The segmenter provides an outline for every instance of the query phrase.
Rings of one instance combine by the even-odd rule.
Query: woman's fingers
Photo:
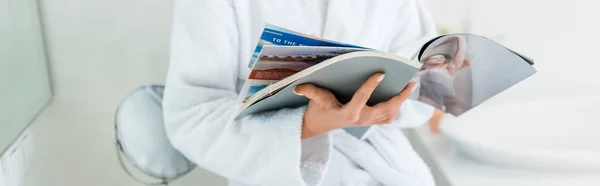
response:
[[[376,73],[367,79],[367,80],[355,93],[352,98],[350,102],[343,106],[343,111],[350,115],[353,118],[357,118],[360,113],[360,112],[366,104],[370,97],[372,93],[383,79],[384,79],[385,75],[386,74],[380,73]]]
[[[417,85],[415,82],[411,82],[396,96],[395,96],[386,102],[380,103],[372,107],[365,107],[360,115],[361,117],[357,123],[357,125],[363,125],[384,124],[388,124],[392,122],[397,117],[401,105],[410,95],[410,94]]]
[[[295,87],[295,89],[293,90],[295,94],[302,96],[304,96],[317,103],[320,104],[328,103],[332,101],[330,96],[327,94],[331,94],[329,91],[315,86],[311,84],[303,84]]]
[[[415,82],[409,82],[401,92],[397,95],[391,98],[388,102],[390,105],[399,107],[411,94],[412,93],[414,88],[417,88],[417,83]]]
[[[372,107],[368,106],[364,106],[364,107],[360,113],[360,118],[352,124],[358,126],[365,126],[377,124],[387,124],[392,122],[396,117],[399,111],[399,107],[397,108],[391,107],[387,105],[390,105],[385,103],[381,103]]]
[[[410,95],[413,89],[416,88],[416,83],[411,82],[396,96],[395,96],[386,102],[380,103],[372,107],[366,106],[366,104],[373,92],[385,76],[383,73],[376,73],[369,78],[356,92],[349,103],[342,106],[342,110],[339,113],[346,121],[351,123],[356,126],[363,126],[377,124],[387,124],[392,122],[396,117],[399,111],[401,105]],[[311,84],[303,84],[295,87],[294,93],[308,98],[318,104],[323,105],[330,105],[339,109],[340,104],[335,97],[328,90],[317,87]]]
[[[379,115],[377,122],[373,124],[384,124],[391,123],[397,116],[399,112],[401,106],[403,102],[407,100],[410,95],[417,86],[417,83],[413,82],[409,82],[401,92],[386,102],[376,105],[375,108],[377,109],[378,117]]]

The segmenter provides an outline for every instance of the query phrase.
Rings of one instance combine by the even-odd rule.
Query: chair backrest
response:
[[[140,88],[134,91],[125,98],[119,106],[115,115],[115,129],[117,150],[124,154],[131,163],[142,172],[152,177],[166,181],[174,180],[194,169],[196,165],[187,159],[177,150],[173,147],[168,139],[165,129],[162,110],[162,99],[164,86],[158,85],[148,85]],[[127,173],[131,175],[128,170],[124,167]]]

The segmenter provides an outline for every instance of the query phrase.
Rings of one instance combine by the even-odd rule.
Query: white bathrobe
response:
[[[401,107],[401,114],[393,124],[376,127],[366,140],[362,141],[348,135],[342,129],[301,141],[301,124],[305,107],[284,109],[249,116],[239,120],[232,119],[242,104],[236,101],[239,91],[250,71],[247,66],[265,23],[269,23],[304,33],[315,34],[328,39],[386,51],[410,58],[425,41],[432,38],[435,32],[422,2],[418,0],[241,0],[234,1],[218,0],[178,0],[175,7],[170,65],[164,98],[164,115],[167,131],[172,144],[186,156],[203,168],[216,173],[230,180],[231,185],[400,185],[414,186],[434,184],[431,174],[425,163],[417,155],[401,132],[399,128],[417,126],[425,123],[433,113],[433,108],[416,101],[406,101]]]

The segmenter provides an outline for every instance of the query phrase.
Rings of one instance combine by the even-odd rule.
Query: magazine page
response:
[[[269,85],[286,78],[323,61],[339,55],[351,52],[363,50],[359,48],[337,47],[308,47],[278,46],[272,45],[270,46],[264,46],[248,78],[242,89],[240,94],[244,102],[258,92]]]
[[[432,42],[418,59],[424,64],[414,78],[420,82],[418,100],[431,105],[442,111],[458,116],[504,90],[534,74],[536,71],[525,59],[492,40],[472,34],[451,34],[439,38]]]
[[[300,46],[321,46],[340,47],[363,48],[358,46],[332,41],[327,40],[300,33],[290,30],[272,25],[266,24],[262,34],[261,35],[259,41],[251,59],[248,65],[249,68],[252,68],[258,57],[263,49],[263,46],[268,45]]]

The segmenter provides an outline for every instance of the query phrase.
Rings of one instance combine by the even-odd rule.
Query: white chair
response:
[[[162,99],[164,86],[158,85],[148,85],[140,88],[132,92],[122,101],[117,110],[115,116],[115,128],[117,155],[121,165],[128,175],[140,182],[149,185],[168,185],[168,183],[188,173],[197,166],[187,159],[177,150],[171,145],[167,137],[163,120],[162,109]],[[140,171],[154,178],[160,179],[159,182],[152,183],[144,181],[134,176],[124,163],[123,156]]]

